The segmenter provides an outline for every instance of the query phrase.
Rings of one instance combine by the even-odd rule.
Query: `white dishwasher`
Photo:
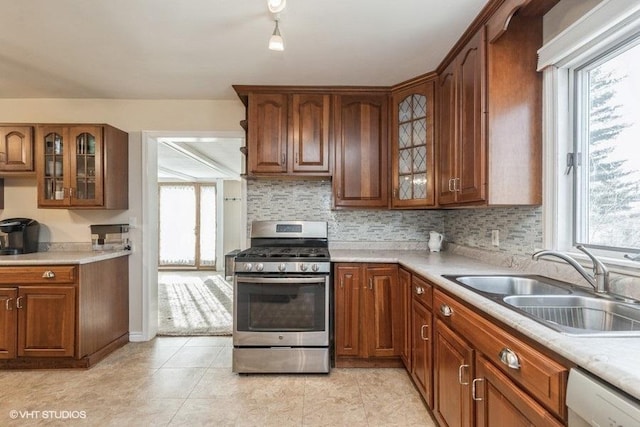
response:
[[[640,402],[621,392],[598,378],[577,369],[571,369],[569,374],[567,390],[568,423],[569,427],[640,427]]]

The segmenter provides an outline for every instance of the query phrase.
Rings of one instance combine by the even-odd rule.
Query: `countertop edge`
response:
[[[0,266],[52,265],[75,264],[82,265],[130,255],[133,252],[126,250],[120,250],[116,251],[60,251],[38,252],[28,254],[12,255],[7,255],[0,257]]]

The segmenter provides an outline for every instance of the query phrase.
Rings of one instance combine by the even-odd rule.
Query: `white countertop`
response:
[[[330,249],[331,262],[397,263],[415,272],[483,311],[543,345],[579,366],[640,400],[640,338],[629,338],[621,337],[613,338],[579,337],[570,336],[560,333],[442,277],[443,274],[489,274],[522,273],[524,272],[493,265],[473,259],[445,252],[437,253],[429,253],[425,251],[357,250]]]
[[[86,264],[109,259],[130,255],[132,251],[122,250],[117,250],[113,251],[56,251],[38,252],[26,254],[14,255],[6,255],[0,256],[0,266],[38,265],[53,265],[76,264]]]

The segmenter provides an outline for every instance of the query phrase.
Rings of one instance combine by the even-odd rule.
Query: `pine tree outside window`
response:
[[[575,136],[574,159],[577,164],[574,170],[575,177],[574,198],[574,242],[605,250],[622,251],[640,251],[640,40],[637,38],[626,42],[575,70]]]

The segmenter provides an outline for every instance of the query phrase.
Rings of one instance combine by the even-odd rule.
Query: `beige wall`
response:
[[[179,100],[116,100],[94,99],[0,99],[0,122],[49,123],[107,123],[129,132],[129,209],[125,211],[80,211],[37,208],[36,185],[35,178],[5,178],[5,209],[0,210],[0,218],[23,216],[36,219],[44,225],[41,234],[41,241],[60,242],[90,242],[89,224],[101,223],[129,222],[129,218],[135,217],[141,227],[142,214],[142,175],[143,171],[141,131],[242,131],[238,123],[245,117],[244,106],[239,101]],[[141,228],[130,231],[134,251],[130,258],[130,331],[136,334],[142,332],[142,239]]]

